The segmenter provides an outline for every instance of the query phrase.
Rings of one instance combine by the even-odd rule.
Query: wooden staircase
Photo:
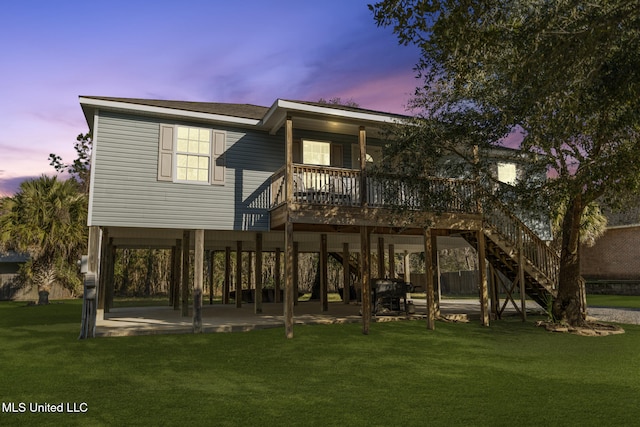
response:
[[[502,204],[496,201],[492,201],[484,206],[484,231],[486,250],[486,259],[494,269],[501,272],[511,283],[511,287],[505,287],[508,297],[519,285],[522,277],[524,280],[525,293],[542,307],[546,308],[550,301],[557,296],[558,277],[560,260],[558,255],[528,227]],[[477,233],[464,233],[463,237],[477,250]]]

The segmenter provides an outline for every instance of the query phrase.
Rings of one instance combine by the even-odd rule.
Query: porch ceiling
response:
[[[341,106],[282,100],[278,99],[273,105],[263,119],[260,125],[268,130],[270,134],[275,134],[284,124],[287,116],[292,116],[294,128],[351,135],[357,135],[360,127],[365,126],[368,135],[374,137],[380,137],[382,128],[389,124],[399,122],[407,117],[403,116]]]

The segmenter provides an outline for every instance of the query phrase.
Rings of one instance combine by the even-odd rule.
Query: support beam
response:
[[[253,277],[254,269],[253,256],[253,252],[248,250],[247,255],[247,289],[255,289],[253,285],[254,284]]]
[[[276,247],[275,256],[275,273],[274,284],[275,292],[274,299],[277,304],[281,302],[280,294],[281,286],[281,249]]]
[[[101,241],[101,230],[96,226],[91,226],[89,229],[88,243],[87,270],[84,277],[82,319],[81,320],[81,329],[79,339],[91,338],[95,337],[95,332],[96,322],[98,318],[104,318],[104,313],[103,309],[99,314],[97,308],[99,289],[96,289],[99,271],[99,260]]]
[[[103,313],[108,313],[109,311],[108,304],[106,303],[107,297],[106,272],[107,266],[107,254],[108,248],[107,248],[109,239],[108,236],[108,229],[102,229],[102,242],[99,255],[99,265],[101,266],[98,279],[98,297],[97,306],[99,310],[103,310]]]
[[[109,247],[107,255],[107,263],[106,286],[106,293],[105,308],[105,312],[109,312],[113,305],[115,281],[115,271],[116,249],[115,245],[113,243],[113,238],[109,238]]]
[[[299,285],[299,246],[298,242],[293,242],[293,301],[294,305],[298,305]]]
[[[410,261],[410,254],[405,249],[404,254],[403,260],[404,274],[404,281],[408,283],[411,282]]]
[[[525,322],[526,320],[526,287],[524,271],[524,252],[523,245],[522,232],[519,231],[517,236],[518,254],[518,276],[520,284],[521,309],[522,321]]]
[[[238,240],[236,250],[236,283],[235,296],[236,308],[242,308],[242,241]]]
[[[360,164],[361,175],[360,186],[360,202],[361,206],[366,206],[367,202],[366,167],[366,133],[365,129],[362,125],[359,129],[359,142]]]
[[[216,251],[208,251],[209,256],[208,260],[209,262],[208,269],[209,275],[208,273],[209,295],[209,304],[213,306],[214,296],[214,292],[215,270],[215,257]]]
[[[204,229],[199,229],[194,231],[194,281],[193,304],[193,333],[202,333],[202,314],[204,279]]]
[[[175,253],[175,257],[173,259],[173,309],[176,310],[180,309],[180,298],[181,292],[180,292],[182,280],[182,239],[177,239],[176,244],[172,249]]]
[[[370,237],[368,227],[364,226],[360,226],[360,233],[361,259],[360,265],[361,267],[362,293],[362,316],[363,326],[362,333],[366,335],[369,333],[371,319],[372,315],[371,298],[370,262],[371,258],[370,247]]]
[[[293,122],[291,117],[287,116],[285,123],[285,194],[287,210],[285,225],[285,284],[284,307],[285,329],[285,336],[289,339],[293,338],[293,321],[294,291],[295,283],[297,276],[297,262],[294,263],[294,257],[297,258],[297,253],[294,246],[293,231],[293,224],[291,220],[289,211],[293,198]]]
[[[262,266],[263,256],[262,251],[263,241],[263,237],[262,233],[257,233],[256,236],[255,266],[255,293],[254,312],[257,314],[262,313],[263,309],[262,286],[263,288],[262,277]]]
[[[188,230],[183,231],[182,246],[182,270],[181,293],[181,305],[182,309],[181,314],[184,318],[188,316],[189,302],[189,293],[190,289],[189,278],[190,254],[190,231]]]
[[[385,263],[384,244],[384,240],[383,236],[378,238],[377,247],[378,262],[377,271],[377,277],[382,278],[386,277],[385,272]]]
[[[328,264],[327,241],[327,234],[321,234],[320,253],[320,293],[321,311],[324,312],[328,311]]]
[[[404,273],[403,279],[405,283],[410,283],[411,281],[410,266],[410,255],[407,250],[404,251],[403,260],[403,275]],[[411,300],[411,293],[407,292],[407,301]]]
[[[225,249],[225,273],[223,286],[222,301],[223,304],[229,304],[230,300],[229,295],[230,295],[231,279],[231,247],[227,246]]]
[[[168,291],[169,301],[169,305],[173,307],[174,303],[175,278],[175,265],[176,253],[175,246],[171,246],[170,262],[171,266],[170,268],[169,287]]]
[[[498,282],[497,273],[495,268],[490,262],[489,267],[490,287],[490,294],[491,318],[495,320],[499,318],[499,303],[498,286]]]
[[[396,278],[395,265],[395,248],[393,244],[389,244],[388,247],[388,254],[389,262],[388,260],[389,272],[389,277],[393,279]]]
[[[489,326],[488,288],[487,281],[486,255],[485,236],[483,230],[478,230],[477,233],[478,260],[479,276],[479,287],[481,311],[481,322],[483,326]]]
[[[427,315],[427,329],[431,330],[435,330],[434,290],[434,280],[432,236],[431,229],[425,227],[424,232],[425,265],[426,293]]]
[[[435,314],[436,318],[439,318],[441,314],[440,310],[441,304],[441,283],[440,260],[439,253],[437,243],[437,236],[433,235],[432,238],[432,245],[434,265],[434,275],[435,273],[434,284],[435,288],[434,295],[435,302],[434,303]]]
[[[287,220],[285,227],[285,281],[284,304],[284,309],[285,331],[286,338],[293,338],[293,319],[294,297],[294,279],[297,274],[297,264],[295,260],[296,251],[294,250],[293,233],[293,224]]]
[[[350,264],[349,243],[345,242],[343,245],[343,255],[342,253],[343,261],[343,304],[350,304]]]

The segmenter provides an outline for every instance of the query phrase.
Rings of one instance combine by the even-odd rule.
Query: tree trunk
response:
[[[569,201],[562,223],[562,240],[559,279],[558,295],[553,304],[553,315],[555,320],[567,323],[572,326],[579,326],[585,323],[582,295],[584,291],[584,281],[580,274],[579,244],[580,238],[580,229],[582,214],[584,210],[584,205],[580,196]]]
[[[46,285],[44,286],[38,286],[38,305],[44,305],[49,304],[49,299],[50,287]]]

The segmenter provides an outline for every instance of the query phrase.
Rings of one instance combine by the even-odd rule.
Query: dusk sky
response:
[[[78,96],[104,96],[213,102],[245,103],[269,106],[278,98],[314,101],[336,97],[357,102],[362,108],[405,114],[405,107],[418,82],[412,69],[419,56],[418,48],[400,46],[389,28],[377,28],[366,5],[373,0],[293,0],[177,1],[115,0],[111,2],[22,0],[3,3],[0,30],[0,127],[0,196],[11,194],[24,179],[55,172],[48,162],[49,152],[61,155],[66,163],[75,159],[73,144],[77,135],[88,131],[78,100]]]

